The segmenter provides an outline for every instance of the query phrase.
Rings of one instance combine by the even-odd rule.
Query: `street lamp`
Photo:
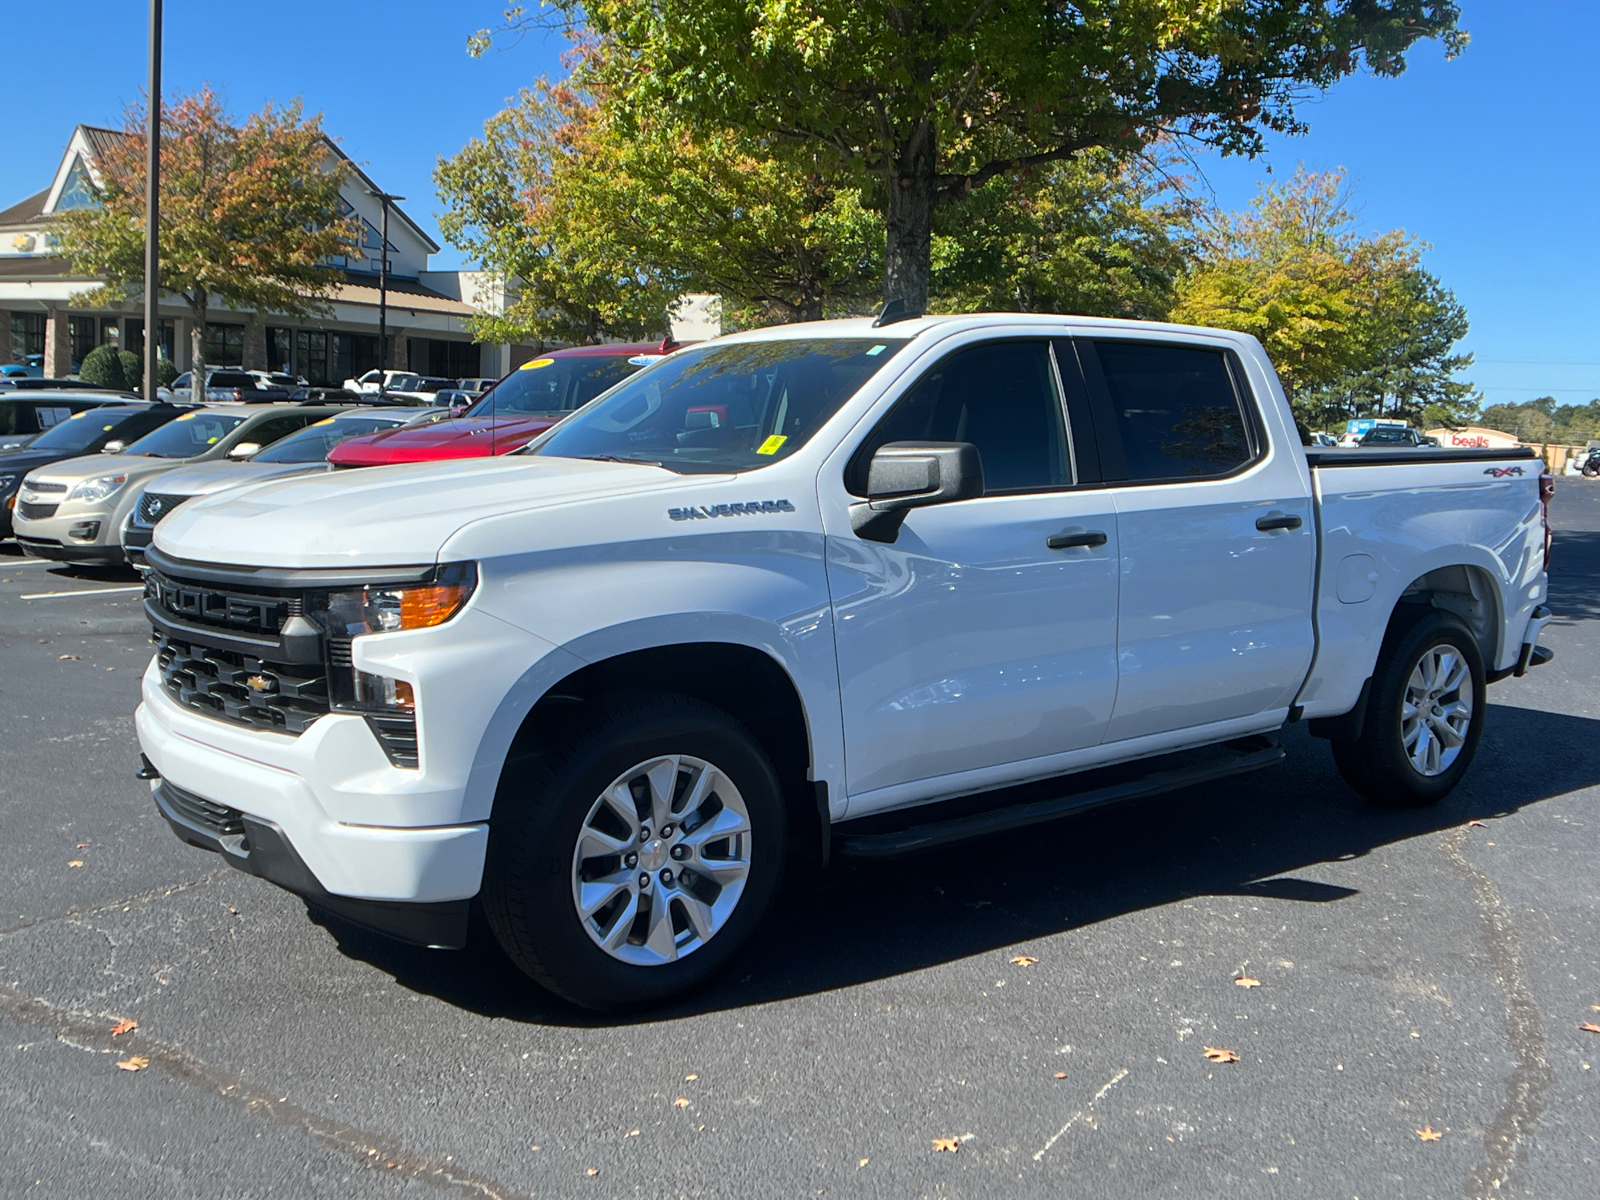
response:
[[[388,354],[386,324],[387,292],[388,217],[390,204],[406,199],[405,197],[369,188],[366,194],[380,200],[381,210],[379,289],[380,294],[379,315],[379,395],[384,395],[386,391],[386,361]]]
[[[158,280],[159,258],[158,244],[160,160],[162,0],[151,0],[150,7],[146,182],[147,198],[145,264],[143,397],[151,402],[157,398],[158,380],[157,362],[160,346],[160,330],[158,312]]]

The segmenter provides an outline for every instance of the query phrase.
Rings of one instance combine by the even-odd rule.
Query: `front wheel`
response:
[[[503,780],[493,814],[484,888],[484,909],[497,939],[520,968],[549,989],[586,1008],[615,1009],[664,1000],[703,983],[737,953],[761,918],[778,887],[785,857],[785,815],[778,781],[762,746],[729,714],[696,700],[672,694],[638,693],[585,704],[583,728]]]
[[[1389,807],[1422,807],[1438,802],[1454,788],[1470,766],[1482,731],[1485,702],[1485,675],[1476,639],[1457,617],[1442,611],[1421,607],[1398,616],[1386,639],[1372,681],[1364,724],[1358,740],[1332,742],[1335,762],[1347,783],[1363,795]]]

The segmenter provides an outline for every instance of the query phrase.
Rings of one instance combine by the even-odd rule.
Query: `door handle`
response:
[[[1296,515],[1277,513],[1258,518],[1255,523],[1256,528],[1261,531],[1269,531],[1281,529],[1290,530],[1300,528],[1303,523],[1302,518]]]
[[[1105,545],[1108,539],[1106,533],[1099,531],[1087,531],[1077,530],[1064,532],[1047,538],[1047,547],[1054,550],[1083,547],[1096,547]]]

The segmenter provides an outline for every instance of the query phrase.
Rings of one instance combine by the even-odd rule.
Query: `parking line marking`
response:
[[[1041,1161],[1046,1152],[1076,1123],[1082,1122],[1098,1128],[1092,1107],[1097,1103],[1115,1086],[1130,1074],[1128,1068],[1123,1068],[1111,1079],[1097,1091],[1089,1103],[1082,1109],[1075,1111],[1067,1121],[1032,1157],[1035,1162]]]
[[[39,599],[135,592],[145,591],[143,585],[132,585],[134,586],[49,592],[20,595],[20,600],[35,600]]]

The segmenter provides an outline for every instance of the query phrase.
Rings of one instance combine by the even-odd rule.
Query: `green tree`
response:
[[[327,150],[319,116],[305,118],[299,100],[283,108],[270,104],[240,125],[228,116],[214,92],[207,88],[163,107],[161,142],[160,286],[163,292],[181,297],[190,311],[194,400],[204,401],[204,332],[212,304],[301,317],[330,311],[326,301],[342,278],[326,264],[330,258],[355,251],[357,233],[340,211],[341,166]],[[59,250],[74,272],[102,279],[104,285],[88,294],[92,300],[130,299],[143,292],[146,113],[136,106],[128,111],[123,135],[97,155],[96,205],[63,213],[58,226]]]
[[[486,124],[484,136],[438,167],[436,180],[447,210],[440,221],[447,239],[513,286],[513,300],[502,313],[475,318],[478,337],[580,341],[605,335],[631,337],[664,331],[671,306],[685,290],[720,294],[724,316],[735,324],[812,319],[865,307],[882,271],[875,221],[852,189],[833,188],[792,161],[775,159],[759,144],[723,129],[693,132],[667,117],[619,122],[586,48],[573,80],[555,86],[543,81]]]
[[[1418,422],[1461,423],[1477,409],[1473,389],[1456,375],[1471,365],[1471,356],[1454,353],[1455,343],[1468,332],[1465,312],[1452,293],[1420,265],[1424,245],[1399,230],[1367,237],[1357,231],[1343,172],[1316,174],[1300,170],[1288,181],[1261,189],[1249,212],[1212,214],[1200,235],[1196,265],[1181,282],[1173,320],[1238,330],[1257,336],[1271,356],[1298,418],[1311,428],[1327,427],[1354,416],[1395,416]]]
[[[1101,149],[1030,173],[991,180],[965,201],[940,209],[934,226],[932,287],[934,307],[944,310],[1048,312],[1158,320],[1167,319],[1176,301],[1177,283],[1187,268],[1196,206],[1162,161],[1140,156],[1125,158]]]
[[[1452,55],[1465,43],[1454,0],[1092,0],[1071,5],[1051,0],[736,0],[554,0],[534,12],[509,8],[502,32],[565,17],[585,20],[607,47],[606,69],[612,86],[635,115],[669,109],[700,126],[733,130],[755,139],[817,155],[833,183],[859,187],[869,206],[884,215],[885,245],[884,297],[921,309],[929,292],[935,210],[970,196],[993,179],[1067,160],[1097,146],[1134,152],[1165,133],[1180,134],[1232,152],[1255,153],[1266,131],[1300,132],[1296,102],[1365,66],[1378,75],[1399,74],[1409,47],[1420,38],[1441,37]],[[494,36],[485,30],[468,43],[480,53]]]

